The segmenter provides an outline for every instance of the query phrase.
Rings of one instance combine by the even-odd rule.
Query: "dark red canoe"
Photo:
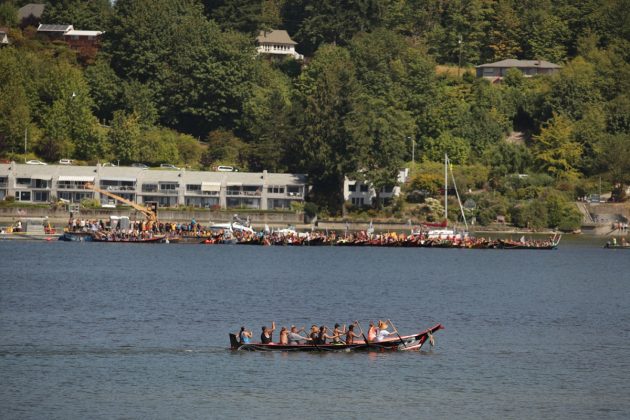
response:
[[[305,351],[309,352],[336,351],[399,351],[420,350],[432,334],[443,328],[442,324],[437,324],[434,326],[416,334],[392,338],[379,342],[370,342],[366,343],[362,341],[351,344],[298,344],[284,345],[275,343],[265,344],[257,343],[241,344],[238,340],[236,334],[229,334],[231,347],[232,350],[261,351]]]

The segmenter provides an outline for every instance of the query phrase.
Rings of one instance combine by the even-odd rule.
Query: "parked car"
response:
[[[134,163],[130,166],[137,168],[143,169],[144,170],[149,169],[149,166],[146,165],[142,163]]]
[[[60,159],[59,162],[59,164],[64,165],[72,165],[74,161],[71,159]]]
[[[103,167],[117,167],[117,165],[113,163],[106,162],[100,165]]]
[[[25,164],[32,165],[47,165],[47,163],[37,160],[29,160],[25,162],[27,163]]]
[[[217,169],[217,171],[222,172],[238,172],[238,169],[235,168],[231,166],[218,166]]]
[[[160,167],[161,168],[177,170],[181,169],[171,164],[161,164]]]

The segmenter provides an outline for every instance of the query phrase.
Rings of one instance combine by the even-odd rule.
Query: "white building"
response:
[[[346,178],[344,182],[344,200],[349,201],[355,206],[371,206],[376,198],[376,190],[369,184],[361,181],[353,180]],[[409,168],[404,168],[399,171],[398,178],[398,185],[388,188],[386,187],[382,188],[379,194],[380,199],[384,202],[390,201],[401,194],[401,185],[405,183],[409,175]]]
[[[63,165],[35,165],[17,164],[13,162],[8,164],[0,164],[0,200],[11,197],[18,201],[33,203],[49,203],[54,197],[76,203],[86,198],[100,200],[102,204],[109,204],[110,198],[99,194],[85,187],[85,183],[92,183],[97,187],[139,204],[156,201],[161,207],[189,206],[211,208],[247,208],[264,210],[289,209],[292,202],[303,202],[308,189],[305,175],[293,174],[230,172],[217,172],[174,170],[145,170],[133,167],[77,166]]]
[[[292,56],[295,60],[301,60],[305,57],[295,51],[296,42],[291,39],[286,30],[273,30],[269,31],[261,31],[257,39],[257,43],[258,45],[257,50],[259,54],[268,54]]]

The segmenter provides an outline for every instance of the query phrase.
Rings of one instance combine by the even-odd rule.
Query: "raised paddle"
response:
[[[405,342],[402,338],[398,332],[397,328],[394,325],[390,319],[388,319],[388,321],[394,330],[396,334],[401,341],[405,348],[407,347],[406,343]]]

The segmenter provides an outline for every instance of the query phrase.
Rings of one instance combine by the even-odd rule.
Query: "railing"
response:
[[[57,185],[57,189],[76,190],[87,190],[89,189],[85,187],[84,183],[80,183],[82,184],[66,185]]]
[[[231,190],[227,190],[226,193],[227,196],[236,196],[257,197],[261,197],[262,194],[261,191],[249,191]]]
[[[120,186],[110,185],[108,186],[101,186],[101,190],[102,189],[109,191],[130,191],[135,192],[136,188],[137,187],[131,186]]]

